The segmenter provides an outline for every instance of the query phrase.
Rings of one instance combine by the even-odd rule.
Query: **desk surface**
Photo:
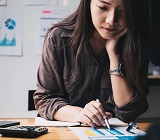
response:
[[[37,138],[35,139],[42,140],[78,140],[78,138],[67,128],[69,127],[48,127],[49,133],[48,133]],[[12,118],[4,119],[3,118],[1,119],[0,120],[11,120],[20,121],[20,125],[34,125],[34,118],[25,119],[25,118],[23,119],[19,118],[21,119],[16,118],[18,119],[10,119]],[[150,123],[146,123],[142,122],[144,123],[137,123],[139,128],[140,129],[144,131],[148,130],[146,129],[152,124]],[[22,140],[22,138],[11,138],[1,137],[0,135],[0,139],[3,140]],[[23,138],[24,140],[26,139],[24,138]],[[28,140],[27,138],[26,140]]]

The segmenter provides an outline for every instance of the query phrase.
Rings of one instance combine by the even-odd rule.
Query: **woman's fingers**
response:
[[[103,126],[105,122],[104,123],[104,119],[101,113],[102,112],[100,112],[98,107],[100,106],[96,105],[97,103],[94,102],[96,101],[92,101],[89,105],[88,103],[86,107],[87,109],[86,114],[92,121],[93,122],[96,124],[98,125],[96,126]]]
[[[81,118],[81,122],[88,125],[92,127],[102,126],[106,126],[105,120],[103,120],[107,118],[108,119],[112,117],[112,114],[108,112],[105,112],[101,103],[94,101],[89,102],[91,103],[86,104],[82,112]]]
[[[102,126],[106,126],[105,120],[103,119],[108,119],[112,118],[112,114],[109,112],[105,112],[105,109],[104,111],[103,107],[101,103],[97,103],[97,108],[101,115],[100,121],[102,125]]]
[[[96,116],[99,118],[99,122],[100,121],[102,126],[106,126],[104,118],[105,119],[107,117],[104,109],[103,108],[102,104],[101,103],[96,101],[96,103],[94,100],[94,104],[97,110],[98,111],[94,114],[99,116]]]
[[[108,119],[112,118],[112,114],[110,112],[106,112],[106,119]]]
[[[82,119],[82,123],[86,125],[88,125],[94,128],[96,128],[98,126],[94,123],[93,122],[88,116],[84,115]]]

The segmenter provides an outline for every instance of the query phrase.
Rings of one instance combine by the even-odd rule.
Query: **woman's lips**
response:
[[[118,29],[114,29],[106,28],[104,29],[108,32],[113,32],[117,30]]]

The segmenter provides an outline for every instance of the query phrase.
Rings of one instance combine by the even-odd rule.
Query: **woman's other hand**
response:
[[[111,54],[118,55],[117,48],[118,42],[120,37],[121,37],[127,33],[127,28],[126,28],[123,30],[117,35],[113,38],[112,39],[108,39],[106,42],[106,45],[105,46],[109,56],[110,57],[113,55]]]

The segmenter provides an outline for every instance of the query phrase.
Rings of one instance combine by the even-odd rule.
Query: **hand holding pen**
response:
[[[88,125],[94,128],[104,126],[102,127],[106,127],[107,126],[109,128],[107,125],[108,125],[108,123],[106,124],[105,120],[106,118],[108,119],[112,117],[112,114],[109,112],[105,112],[101,103],[97,101],[92,101],[88,103],[87,103],[83,109],[81,110],[77,116],[77,117],[76,121],[77,120],[83,124],[86,125]]]
[[[106,125],[108,128],[109,130],[110,128],[110,126],[107,118],[103,119],[105,120]],[[97,102],[99,102],[99,99],[96,99]]]

